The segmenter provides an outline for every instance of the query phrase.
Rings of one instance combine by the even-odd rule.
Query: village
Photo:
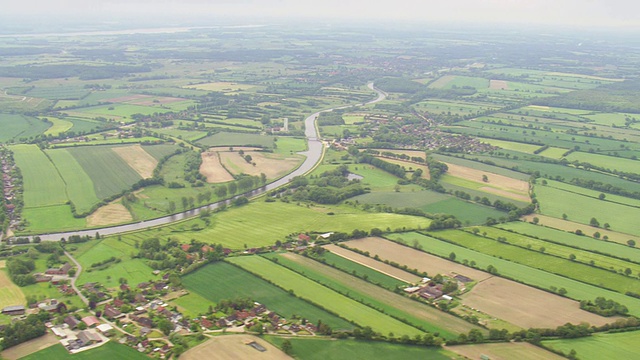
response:
[[[19,170],[16,166],[11,152],[3,144],[0,148],[0,164],[2,171],[2,180],[3,198],[0,202],[0,240],[11,235],[10,231],[20,222],[20,211],[16,206],[21,203],[21,182]]]

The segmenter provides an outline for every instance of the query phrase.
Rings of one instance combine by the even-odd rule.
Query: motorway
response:
[[[320,113],[360,106],[380,102],[386,98],[387,94],[374,86],[371,82],[367,86],[378,94],[377,98],[366,103],[353,105],[348,105],[319,111],[308,116],[305,121],[305,134],[308,144],[308,149],[304,152],[298,153],[306,156],[304,162],[296,169],[286,176],[253,191],[238,195],[231,199],[221,201],[183,212],[150,220],[110,227],[96,228],[85,230],[35,235],[40,237],[44,241],[58,241],[62,238],[67,238],[72,235],[89,236],[94,236],[97,232],[101,235],[111,235],[140,230],[158,226],[170,224],[174,222],[187,219],[196,216],[203,210],[212,210],[217,208],[222,204],[228,204],[235,198],[243,196],[254,197],[287,184],[291,181],[294,177],[304,175],[312,170],[318,165],[322,158],[324,153],[324,145],[319,137],[316,120]]]

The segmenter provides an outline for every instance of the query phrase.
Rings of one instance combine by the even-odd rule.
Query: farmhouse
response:
[[[69,263],[65,264],[59,268],[51,268],[45,271],[45,274],[50,275],[67,275],[69,271],[72,267]]]
[[[105,307],[103,314],[105,317],[110,318],[119,318],[125,316],[120,311],[109,304],[108,303]]]
[[[69,315],[70,316],[65,317],[64,322],[68,325],[70,329],[74,329],[82,322],[73,316]]]
[[[25,306],[21,305],[17,305],[13,306],[9,306],[2,309],[2,314],[12,316],[19,315],[23,315],[25,312]]]
[[[94,316],[88,316],[83,318],[82,317],[82,321],[88,326],[86,327],[94,327],[100,324],[99,320]]]

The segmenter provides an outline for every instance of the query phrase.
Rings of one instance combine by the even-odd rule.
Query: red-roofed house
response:
[[[87,326],[88,327],[94,327],[100,324],[99,320],[94,316],[88,316],[81,319]]]

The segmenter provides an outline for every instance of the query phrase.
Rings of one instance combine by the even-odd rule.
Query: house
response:
[[[212,328],[214,324],[209,320],[205,318],[200,321],[201,326],[207,329]]]
[[[55,269],[56,268],[51,268],[47,270],[46,270],[45,274],[50,275],[67,275],[69,271],[72,267],[69,263],[65,264],[59,268]]]
[[[22,315],[26,312],[25,306],[21,305],[17,305],[13,306],[9,306],[2,309],[2,314],[12,316],[18,315]]]
[[[137,285],[137,287],[140,289],[144,289],[148,287],[149,287],[150,283],[148,282],[142,282]]]
[[[40,273],[34,275],[34,277],[36,282],[48,282],[52,280],[53,276],[49,275],[39,274]]]
[[[156,291],[159,291],[167,287],[167,284],[163,282],[157,282],[159,283],[155,283],[154,286],[153,286]]]
[[[102,333],[105,334],[110,331],[114,329],[113,328],[111,325],[107,324],[101,324],[97,326],[97,330]]]
[[[67,308],[66,304],[62,302],[58,302],[57,300],[53,299],[48,303],[45,302],[38,304],[38,308],[43,311],[51,312],[51,313],[55,312],[58,313],[63,312],[67,310]]]
[[[73,316],[70,315],[64,318],[64,322],[68,325],[70,329],[74,329],[82,322]]]
[[[310,236],[309,236],[305,234],[299,234],[298,236],[298,240],[303,241],[307,241],[307,242],[311,240]]]
[[[442,290],[442,285],[438,284],[438,285],[432,283],[425,287],[420,291],[420,296],[426,299],[433,299],[441,297],[443,294]]]
[[[58,338],[64,339],[68,336],[67,335],[59,326],[55,326],[51,328],[51,329],[55,336],[60,337]]]
[[[88,316],[81,319],[87,326],[88,327],[94,327],[100,324],[99,320],[94,316]]]
[[[191,247],[191,245],[189,244],[183,244],[179,247],[181,247],[182,251],[186,252],[190,252],[189,251]]]
[[[140,334],[141,336],[145,336],[152,332],[152,329],[148,327],[142,327],[140,330]]]
[[[142,303],[146,302],[146,298],[141,294],[136,294],[134,298],[134,301],[137,303]]]
[[[124,316],[120,311],[109,304],[108,303],[105,307],[103,314],[106,317],[111,319],[112,318],[119,318],[123,316]]]
[[[153,328],[153,323],[151,319],[147,317],[140,317],[135,321],[139,324],[144,327]]]
[[[129,288],[128,284],[121,284],[119,288],[120,288],[120,291],[125,292],[130,291],[130,286]]]
[[[119,308],[126,304],[125,303],[122,299],[116,298],[113,302],[113,306]]]

